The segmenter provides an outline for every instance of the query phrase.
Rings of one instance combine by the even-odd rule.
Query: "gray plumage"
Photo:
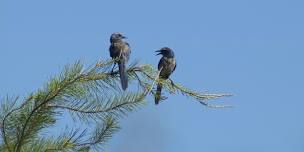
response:
[[[155,52],[160,52],[156,55],[162,55],[162,57],[159,62],[158,66],[158,70],[161,70],[159,76],[159,78],[165,80],[169,78],[171,74],[175,71],[176,65],[176,61],[175,56],[173,50],[167,47],[164,47],[159,50]],[[158,83],[157,88],[156,94],[155,97],[155,104],[158,104],[161,98],[162,83]]]
[[[130,54],[131,52],[129,44],[127,42],[123,41],[123,39],[127,38],[120,33],[113,33],[111,36],[110,40],[111,44],[109,49],[110,55],[113,59],[116,59],[116,63],[115,62],[114,67],[117,62],[119,68],[119,72],[120,76],[121,84],[123,90],[126,90],[128,86],[128,79],[126,69],[126,65],[129,59]]]

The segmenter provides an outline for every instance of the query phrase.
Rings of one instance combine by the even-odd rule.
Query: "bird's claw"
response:
[[[174,80],[169,79],[171,83],[172,86],[176,86],[175,85],[173,81]]]
[[[110,75],[114,76],[115,73],[114,70],[111,70]]]

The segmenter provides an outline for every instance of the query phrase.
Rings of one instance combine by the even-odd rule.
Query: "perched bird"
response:
[[[157,51],[155,51],[159,53],[156,55],[162,55],[162,57],[159,62],[158,66],[159,74],[159,78],[165,80],[169,78],[169,77],[174,71],[176,67],[176,61],[175,56],[173,50],[167,47],[164,47]],[[158,83],[157,88],[157,89],[155,97],[155,104],[157,105],[159,102],[161,98],[162,83]]]
[[[111,44],[109,49],[110,55],[113,59],[116,59],[115,63],[113,67],[112,72],[117,62],[117,65],[118,63],[120,78],[123,91],[124,90],[126,90],[128,86],[128,79],[126,69],[126,65],[129,59],[130,54],[131,52],[129,44],[122,40],[126,38],[123,34],[119,33],[113,33],[110,38],[110,42]]]

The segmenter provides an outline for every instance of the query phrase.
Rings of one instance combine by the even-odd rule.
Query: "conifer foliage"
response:
[[[101,151],[104,145],[112,136],[116,132],[120,129],[119,120],[122,117],[144,105],[148,96],[155,97],[155,83],[162,83],[165,91],[171,94],[179,94],[192,97],[197,101],[205,106],[213,108],[220,108],[226,106],[211,105],[206,101],[228,96],[230,94],[210,94],[200,93],[187,88],[170,80],[162,81],[158,79],[159,72],[149,65],[135,63],[129,66],[127,70],[128,76],[130,81],[137,89],[122,91],[119,84],[119,74],[117,70],[110,72],[113,64],[115,60],[97,62],[96,65],[86,68],[78,61],[71,65],[67,65],[59,75],[50,79],[43,87],[23,98],[15,97],[10,97],[2,98],[0,110],[0,152],[34,152],[69,151],[87,152],[88,151]],[[49,135],[45,130],[56,125],[57,120],[68,112],[75,123],[70,125],[58,136]],[[160,98],[165,101],[166,97],[163,96]],[[90,127],[82,127],[86,125]]]

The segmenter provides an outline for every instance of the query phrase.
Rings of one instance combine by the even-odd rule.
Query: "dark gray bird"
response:
[[[120,78],[123,91],[124,90],[126,90],[128,86],[128,79],[126,69],[126,65],[129,59],[130,54],[131,52],[129,44],[126,42],[122,40],[126,38],[123,34],[119,33],[113,33],[110,38],[110,40],[111,44],[109,49],[110,55],[113,59],[116,59],[116,61],[113,67],[112,72],[117,62],[117,65],[118,63]]]
[[[164,47],[157,51],[155,51],[159,53],[156,55],[162,55],[162,57],[159,62],[158,67],[159,72],[160,70],[159,78],[165,80],[169,78],[172,73],[173,73],[176,68],[176,61],[175,56],[173,50],[167,47]],[[162,83],[158,83],[157,88],[157,89],[155,97],[155,104],[157,105],[159,102],[161,98]]]

